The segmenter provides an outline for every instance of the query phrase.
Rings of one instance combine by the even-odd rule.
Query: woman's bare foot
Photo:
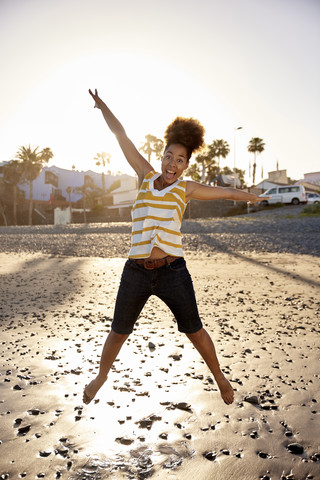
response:
[[[233,403],[234,399],[234,392],[232,387],[230,383],[223,374],[219,375],[215,379],[218,385],[220,392],[222,398],[227,405]]]
[[[83,394],[83,402],[87,405],[93,400],[99,390],[105,382],[107,378],[107,377],[103,378],[103,379],[98,376],[92,380],[89,384],[85,386]]]

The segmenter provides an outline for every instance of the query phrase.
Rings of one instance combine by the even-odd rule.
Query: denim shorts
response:
[[[198,311],[192,280],[187,268],[185,260],[181,257],[171,263],[159,268],[152,270],[146,270],[143,265],[139,265],[130,259],[126,261],[122,275],[115,306],[114,318],[111,327],[116,333],[123,334],[130,334],[141,311],[150,296],[155,295],[161,299],[169,308],[173,314],[177,322],[179,331],[185,333],[194,333],[202,328],[202,324]]]

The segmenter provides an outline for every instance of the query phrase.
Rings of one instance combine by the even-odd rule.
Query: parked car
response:
[[[285,186],[281,186],[273,187],[268,190],[259,196],[262,200],[260,204],[265,206],[269,204],[282,203],[297,205],[301,203],[307,203],[307,199],[304,186],[302,185],[289,185]],[[269,199],[263,200],[266,197],[270,197]]]
[[[320,204],[320,195],[317,193],[306,193],[308,204],[311,204],[316,205]]]

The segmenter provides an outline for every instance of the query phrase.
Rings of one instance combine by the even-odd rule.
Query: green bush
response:
[[[99,204],[97,204],[92,208],[92,212],[97,213],[95,214],[100,213],[104,210],[104,209],[103,205]]]
[[[239,215],[247,213],[247,204],[244,202],[242,202],[229,209],[223,216],[230,216]]]
[[[309,205],[305,206],[301,214],[303,216],[316,216],[320,215],[320,204],[316,204],[318,205]]]
[[[276,209],[284,207],[284,204],[279,202],[275,203],[272,203],[265,206],[262,206],[262,208],[271,210],[272,209]]]

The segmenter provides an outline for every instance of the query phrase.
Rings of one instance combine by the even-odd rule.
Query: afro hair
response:
[[[204,138],[205,130],[199,121],[193,118],[189,118],[177,117],[167,128],[164,136],[166,144],[166,148],[170,145],[178,143],[186,147],[188,154],[188,159],[190,158],[193,152],[201,148],[204,144]]]

